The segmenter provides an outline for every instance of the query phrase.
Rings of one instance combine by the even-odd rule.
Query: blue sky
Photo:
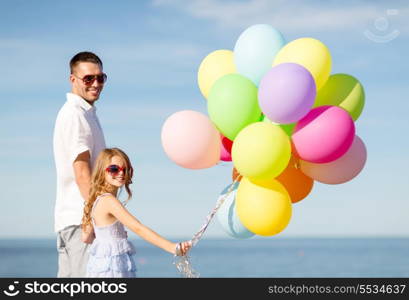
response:
[[[2,160],[1,184],[0,237],[52,237],[55,194],[55,172],[52,151],[52,135],[56,114],[65,101],[65,93],[70,91],[68,62],[75,53],[85,50],[93,51],[100,56],[109,79],[97,106],[108,146],[118,146],[129,154],[136,170],[133,188],[134,196],[128,208],[144,223],[166,237],[190,237],[199,229],[224,187],[230,182],[232,164],[224,163],[207,170],[190,170],[179,167],[166,157],[160,142],[161,127],[168,116],[177,111],[191,109],[206,113],[206,101],[201,95],[196,81],[197,71],[201,61],[208,53],[220,49],[232,49],[241,32],[253,24],[264,23],[271,24],[282,32],[287,41],[306,36],[317,38],[330,47],[333,63],[332,74],[341,72],[353,75],[361,81],[366,91],[366,106],[356,125],[358,134],[364,141],[368,150],[368,160],[364,170],[357,178],[345,184],[333,186],[316,183],[312,192],[307,198],[293,206],[293,214],[290,224],[279,237],[308,236],[409,236],[409,168],[407,132],[409,128],[408,103],[409,4],[403,1],[299,1],[171,1],[79,1],[0,1],[0,156]],[[227,237],[215,219],[204,237]],[[376,34],[384,43],[368,37],[368,32]]]

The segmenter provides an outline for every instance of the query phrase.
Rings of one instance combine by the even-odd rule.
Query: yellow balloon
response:
[[[299,38],[285,45],[277,54],[273,62],[273,66],[283,63],[296,63],[306,68],[312,75],[315,81],[317,90],[318,90],[326,83],[331,71],[331,55],[328,48],[319,40],[311,38]]]
[[[256,234],[263,236],[269,236],[277,234],[284,230],[289,223],[292,213],[292,206],[290,197],[283,185],[274,179],[267,181],[254,183],[247,178],[243,178],[239,185],[236,196],[236,211],[241,222],[247,229]]]
[[[201,92],[206,99],[207,99],[211,88],[216,80],[227,74],[236,73],[236,67],[234,63],[233,52],[229,50],[217,50],[207,55],[200,64],[198,72],[198,84]]]
[[[240,131],[234,141],[232,149],[232,159],[236,168],[243,176],[253,180],[265,180],[272,179],[279,175],[288,165],[291,155],[291,144],[288,136],[280,126],[271,123],[261,122],[257,122],[249,125]]]

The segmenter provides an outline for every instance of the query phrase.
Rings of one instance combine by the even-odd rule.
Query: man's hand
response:
[[[88,225],[85,230],[83,228],[82,231],[82,240],[83,242],[91,245],[95,238],[95,234],[94,231],[93,226]]]

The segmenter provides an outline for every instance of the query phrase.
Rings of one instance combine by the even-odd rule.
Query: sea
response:
[[[310,278],[362,277],[366,278],[383,277],[409,277],[409,238],[273,238],[253,238],[244,240],[234,239],[212,239],[204,238],[189,252],[190,260],[194,269],[203,277],[214,278]],[[55,239],[0,239],[0,277],[47,278],[56,277],[58,264]],[[137,250],[135,257],[138,277],[155,278],[164,278],[181,277],[174,264],[174,257],[170,254],[149,244],[145,240],[131,240]]]

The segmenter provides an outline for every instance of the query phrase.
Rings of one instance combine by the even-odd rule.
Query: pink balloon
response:
[[[233,143],[231,140],[221,135],[221,151],[220,160],[225,161],[232,161],[231,151]]]
[[[355,126],[353,120],[347,111],[337,106],[321,106],[311,110],[308,114],[297,123],[292,136],[293,148],[296,155],[303,160],[315,163],[325,163],[333,161],[345,154],[352,144],[355,134]]]
[[[221,142],[219,133],[216,128],[207,116],[199,112],[186,110],[175,113],[168,118],[163,125],[161,135],[162,145],[168,157],[177,164],[185,168],[196,169],[208,168],[219,162]]]
[[[366,148],[364,142],[357,136],[356,136],[349,150],[342,156],[336,160],[328,163],[320,164],[316,164],[300,160],[301,171],[308,176],[317,181],[328,184],[340,184],[349,181],[357,176],[363,168],[366,162],[367,154]]]

